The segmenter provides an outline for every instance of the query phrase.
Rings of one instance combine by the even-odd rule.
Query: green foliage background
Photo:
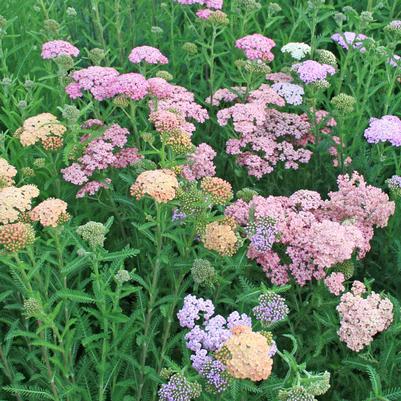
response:
[[[81,49],[80,68],[88,65],[86,49],[100,48],[108,52],[103,64],[126,72],[134,70],[127,58],[132,47],[143,44],[158,47],[171,61],[165,68],[174,76],[174,82],[193,92],[201,103],[209,93],[211,53],[208,47],[209,33],[198,27],[191,7],[183,7],[167,0],[165,6],[159,0],[1,0],[0,13],[8,20],[4,35],[0,35],[0,79],[10,78],[13,84],[0,86],[0,154],[18,169],[32,166],[34,158],[46,156],[46,166],[33,177],[19,182],[38,184],[43,198],[53,196],[67,201],[73,219],[62,232],[45,230],[32,248],[19,259],[0,254],[0,400],[98,400],[153,400],[161,380],[159,374],[162,367],[185,368],[186,373],[195,379],[175,316],[185,295],[195,290],[189,270],[195,257],[211,260],[218,273],[218,282],[214,288],[196,288],[196,294],[213,300],[222,314],[237,309],[248,314],[257,301],[258,296],[269,284],[260,268],[246,258],[244,248],[233,257],[220,257],[191,242],[185,228],[168,221],[172,208],[163,209],[165,225],[157,232],[153,202],[135,202],[128,194],[128,187],[135,180],[133,171],[118,173],[118,187],[93,199],[76,200],[73,186],[63,182],[58,170],[65,166],[62,154],[49,156],[31,148],[22,148],[11,135],[27,117],[43,112],[60,115],[60,107],[69,103],[53,65],[40,58],[40,44],[51,39],[65,38]],[[398,73],[372,50],[364,54],[354,52],[349,56],[331,42],[330,36],[339,29],[334,17],[345,6],[352,6],[358,12],[350,13],[341,30],[360,31],[374,38],[377,44],[397,53],[401,43],[383,32],[383,28],[392,19],[401,19],[401,1],[329,0],[314,13],[307,13],[307,1],[277,0],[283,10],[275,14],[270,13],[267,0],[261,0],[262,8],[257,12],[238,12],[237,0],[226,0],[225,9],[231,24],[216,38],[213,88],[228,87],[243,82],[234,62],[242,55],[234,47],[235,38],[257,32],[275,39],[278,48],[291,41],[311,43],[317,48],[332,50],[338,56],[339,72],[328,89],[315,100],[323,108],[332,112],[331,98],[342,91],[357,99],[355,111],[340,121],[338,127],[346,139],[347,153],[354,159],[349,171],[356,170],[363,174],[369,184],[385,188],[385,180],[394,174],[401,174],[401,157],[399,149],[368,145],[362,137],[370,117],[388,114],[400,115],[401,94]],[[394,324],[360,354],[351,353],[337,338],[338,318],[335,308],[337,303],[321,283],[312,283],[302,288],[294,285],[285,292],[291,312],[288,320],[274,330],[279,349],[293,350],[297,363],[305,363],[309,371],[331,371],[333,388],[320,400],[345,401],[401,400],[401,326],[398,301],[401,297],[401,226],[399,209],[387,228],[376,232],[369,255],[358,264],[355,278],[366,280],[376,292],[384,291],[391,297],[396,309]],[[249,177],[223,150],[230,133],[229,129],[220,127],[212,108],[210,121],[199,127],[194,136],[194,143],[207,142],[217,150],[217,175],[231,182],[236,192],[245,186],[254,188],[262,195],[288,195],[299,189],[317,190],[324,196],[336,187],[337,170],[333,168],[329,156],[318,150],[310,163],[296,171],[279,170],[259,181]],[[275,400],[277,390],[285,383],[286,366],[278,360],[272,377],[263,384],[235,383],[224,396],[202,394],[201,400]],[[109,232],[105,250],[92,251],[75,235],[75,227],[90,220],[108,222]],[[46,318],[38,325],[22,316],[22,303],[31,283],[43,301]],[[105,119],[115,110],[95,104],[80,104],[81,120],[98,113]],[[122,266],[132,272],[132,282],[119,288],[111,278]],[[196,56],[189,56],[181,49],[184,42],[197,42],[201,50]],[[276,72],[289,63],[277,50],[271,68]],[[126,114],[111,117],[122,126],[133,129],[133,122]],[[137,121],[142,132],[150,129],[145,111],[141,110]],[[44,29],[45,20],[56,20],[60,26],[53,35]],[[373,12],[374,21],[366,24],[358,15],[365,10]],[[153,285],[156,258],[160,268],[159,286]],[[68,16],[67,7],[74,7],[78,16]],[[163,34],[152,33],[154,25],[163,29]],[[22,271],[29,271],[26,280],[21,280]],[[26,80],[34,81],[31,89],[26,88]]]

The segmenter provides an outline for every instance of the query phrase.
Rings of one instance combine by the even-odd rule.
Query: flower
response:
[[[76,230],[77,234],[82,237],[84,241],[88,242],[89,246],[94,249],[97,247],[104,247],[105,236],[107,232],[107,228],[101,223],[92,221],[90,221],[85,224],[80,226]]]
[[[335,68],[337,68],[337,60],[335,55],[330,51],[323,49],[318,49],[316,52],[319,63],[326,64],[333,66]]]
[[[279,390],[278,396],[278,400],[281,401],[317,401],[314,396],[307,391],[308,390],[301,386],[297,386],[295,387],[290,388],[292,389],[284,390]]]
[[[279,82],[272,85],[272,89],[276,91],[279,95],[283,97],[288,104],[293,105],[301,105],[303,101],[304,90],[301,86],[293,84],[286,82]]]
[[[393,175],[390,179],[386,180],[386,184],[387,184],[391,192],[396,196],[400,196],[401,194],[401,176]]]
[[[138,200],[145,195],[151,196],[156,202],[163,203],[170,201],[175,198],[177,190],[179,186],[177,179],[173,171],[165,169],[160,170],[152,170],[141,173],[137,178],[135,183],[131,186],[130,191],[131,196],[135,196]]]
[[[284,298],[278,294],[271,292],[263,294],[259,297],[259,305],[253,308],[253,312],[256,318],[261,321],[265,325],[270,325],[279,321],[286,319],[289,312],[289,309],[285,302]]]
[[[292,69],[298,73],[299,77],[303,82],[308,84],[315,83],[319,81],[324,81],[330,75],[334,75],[336,71],[334,67],[330,65],[326,64],[321,64],[313,60],[307,60],[307,61],[293,65]]]
[[[195,283],[202,286],[206,285],[207,286],[211,285],[215,281],[216,275],[215,269],[209,261],[204,259],[195,259],[192,265],[191,272],[192,277]]]
[[[353,112],[356,103],[356,99],[354,97],[347,95],[343,93],[338,94],[340,95],[335,96],[331,99],[331,103],[335,109],[344,114],[349,114]]]
[[[66,41],[62,40],[53,40],[55,41],[50,41],[43,44],[42,47],[41,57],[44,59],[53,59],[59,56],[66,56],[77,57],[79,54],[79,49],[70,43]]]
[[[325,278],[324,282],[326,286],[330,293],[335,295],[337,296],[345,290],[345,288],[343,284],[345,280],[345,277],[343,273],[339,272],[334,272]]]
[[[17,223],[7,224],[0,227],[0,244],[9,252],[17,252],[22,249],[32,244],[35,239],[35,235],[33,227],[29,224],[18,222]]]
[[[211,197],[212,201],[216,204],[223,204],[227,203],[231,199],[233,195],[232,191],[232,187],[230,183],[220,178],[216,177],[204,177],[201,182],[201,189]]]
[[[25,120],[21,128],[16,131],[15,135],[19,140],[23,146],[29,146],[34,144],[39,141],[45,146],[47,145],[49,140],[58,140],[62,142],[62,137],[66,131],[66,127],[59,122],[55,116],[49,113],[42,113]]]
[[[249,35],[239,39],[235,42],[236,47],[244,51],[246,57],[250,60],[258,60],[270,62],[275,58],[272,52],[271,54],[271,49],[275,46],[275,42],[271,39],[264,36],[260,34],[255,34]]]
[[[331,39],[345,49],[348,50],[351,45],[354,49],[358,50],[362,53],[366,51],[366,49],[363,45],[363,41],[367,39],[368,38],[366,35],[362,34],[357,34],[353,32],[346,32],[342,33],[335,33],[335,34],[331,36]]]
[[[71,99],[75,99],[83,96],[83,91],[85,90],[90,92],[96,100],[100,101],[111,98],[115,95],[114,88],[114,83],[119,75],[118,71],[111,67],[92,66],[73,72],[71,75],[73,82],[66,86],[65,90]]]
[[[204,177],[211,176],[215,175],[216,168],[212,160],[216,157],[216,152],[212,148],[212,147],[205,143],[202,143],[196,147],[194,152],[187,157],[188,164],[184,165],[182,174],[186,179],[190,181],[194,181]]]
[[[364,131],[364,136],[369,143],[389,142],[395,147],[401,146],[401,119],[396,116],[390,115],[386,115],[379,119],[377,118],[371,118],[369,122],[369,127]]]
[[[136,64],[143,62],[150,64],[168,64],[168,59],[156,48],[148,46],[140,46],[132,49],[130,54],[128,58],[131,63]]]
[[[55,227],[63,220],[68,216],[67,211],[67,203],[59,199],[50,198],[38,204],[30,213],[30,218],[34,221],[40,221],[41,224],[46,227]]]
[[[190,401],[200,396],[202,387],[197,383],[191,383],[181,374],[178,373],[171,376],[168,383],[162,385],[158,392],[159,401]]]
[[[179,311],[177,315],[181,327],[194,328],[195,326],[195,321],[200,319],[199,312],[204,312],[203,319],[207,321],[213,316],[214,312],[214,307],[213,303],[209,300],[205,300],[192,295],[187,295],[184,299],[184,304],[180,311]]]
[[[39,195],[39,191],[37,187],[33,185],[25,185],[19,188],[13,186],[7,187],[0,189],[0,223],[5,224],[12,223],[18,220],[20,213],[25,212],[31,209],[31,205],[32,199],[37,197]]]
[[[113,96],[123,95],[133,100],[140,100],[144,98],[148,93],[148,89],[149,85],[145,78],[141,74],[135,73],[120,74],[112,83],[110,89]]]
[[[3,186],[10,186],[14,184],[14,178],[17,173],[17,171],[14,166],[10,165],[5,159],[0,157],[0,191]]]
[[[284,53],[289,53],[293,59],[298,60],[300,60],[304,58],[308,55],[309,55],[311,51],[311,47],[304,43],[292,42],[285,45],[281,48],[281,52]]]
[[[364,297],[366,293],[366,289],[362,283],[356,281],[356,285],[352,287],[351,291],[342,295],[337,310],[340,316],[340,327],[338,334],[341,340],[352,350],[358,352],[373,341],[373,337],[378,333],[387,329],[393,321],[393,305],[390,300],[373,292]]]
[[[236,252],[237,248],[238,239],[234,230],[230,225],[216,221],[206,225],[204,235],[203,233],[202,238],[205,248],[218,252],[221,256],[232,256]]]
[[[233,335],[223,344],[229,352],[229,356],[225,362],[226,367],[229,374],[238,379],[248,379],[255,381],[265,380],[270,376],[272,368],[272,359],[268,356],[269,346],[265,337],[261,334],[253,332],[252,329],[246,326],[237,326],[231,330]]]

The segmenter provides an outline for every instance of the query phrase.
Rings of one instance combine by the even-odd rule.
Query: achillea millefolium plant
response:
[[[68,2],[44,0],[2,1],[0,10],[0,400],[107,401],[248,401],[401,401],[401,239],[401,122],[399,110],[401,99],[401,1],[309,0],[164,0],[72,0]]]

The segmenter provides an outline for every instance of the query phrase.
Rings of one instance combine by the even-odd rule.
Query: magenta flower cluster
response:
[[[204,177],[210,177],[215,176],[216,172],[216,168],[212,160],[216,157],[216,153],[207,143],[203,143],[198,145],[193,153],[188,156],[188,164],[184,165],[183,169],[182,174],[187,180],[192,181],[198,180]]]
[[[159,49],[149,46],[139,46],[132,49],[130,54],[128,58],[130,62],[134,64],[138,64],[142,62],[149,64],[168,64],[168,58],[161,53]]]
[[[344,294],[341,298],[337,310],[340,316],[340,327],[338,334],[341,340],[353,351],[358,352],[371,343],[375,335],[387,329],[393,321],[393,303],[387,298],[385,298],[374,292],[372,292],[365,297],[367,290],[363,283],[354,280],[351,291]]]
[[[330,65],[318,63],[317,61],[312,60],[308,60],[301,63],[294,64],[292,68],[297,72],[299,77],[304,83],[308,84],[315,83],[320,81],[324,81],[330,75],[334,75],[336,71],[334,67]]]
[[[111,167],[114,168],[124,168],[138,162],[143,157],[138,153],[138,149],[134,147],[130,147],[122,148],[127,144],[129,133],[127,129],[121,127],[117,124],[113,124],[104,131],[103,135],[92,140],[86,135],[81,139],[87,143],[83,155],[74,163],[68,167],[61,170],[64,180],[75,185],[84,185],[77,194],[77,199],[88,194],[93,195],[101,188],[107,188],[111,181],[108,177],[105,181],[90,180],[95,173],[104,171]]]
[[[252,60],[256,60],[266,62],[271,62],[274,58],[274,54],[270,51],[276,46],[275,42],[271,39],[260,34],[254,34],[252,35],[248,35],[237,40],[235,46],[243,51],[247,59]]]
[[[71,99],[75,99],[83,96],[83,91],[89,91],[95,99],[100,101],[112,98],[118,95],[123,95],[133,100],[139,100],[144,98],[148,93],[148,85],[147,81],[141,74],[135,73],[120,74],[114,68],[108,67],[92,66],[87,68],[76,71],[71,74],[73,82],[66,86],[65,90]]]
[[[70,43],[66,41],[62,40],[54,40],[44,43],[42,46],[41,57],[44,59],[53,59],[59,56],[64,56],[77,57],[80,53],[79,49]]]
[[[355,172],[351,177],[347,175],[339,176],[338,180],[339,190],[335,192],[329,192],[329,200],[323,201],[317,192],[302,190],[296,192],[289,197],[275,196],[264,197],[256,196],[249,202],[239,200],[226,208],[225,214],[232,217],[241,225],[246,227],[249,223],[251,214],[255,220],[266,218],[274,220],[279,234],[275,243],[280,249],[284,248],[286,257],[290,262],[282,260],[274,245],[271,249],[261,252],[250,243],[247,256],[260,264],[267,275],[273,283],[279,285],[287,283],[292,276],[298,284],[303,285],[314,278],[324,279],[327,269],[338,263],[348,260],[355,254],[362,259],[369,250],[374,226],[384,227],[395,210],[394,202],[389,201],[388,195],[377,188],[366,184],[362,176]]]
[[[377,118],[371,118],[369,123],[369,127],[365,130],[364,135],[367,141],[370,143],[388,142],[397,147],[401,146],[401,120],[399,117],[392,115],[386,115],[379,119]]]

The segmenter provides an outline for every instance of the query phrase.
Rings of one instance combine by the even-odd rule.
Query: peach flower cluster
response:
[[[202,238],[205,248],[216,251],[223,256],[231,256],[236,252],[238,243],[238,239],[236,234],[232,226],[224,221],[216,221],[206,225]]]
[[[225,342],[224,346],[229,352],[229,356],[225,362],[227,370],[234,378],[241,379],[249,379],[253,381],[260,381],[266,379],[271,375],[273,361],[269,356],[270,347],[266,337],[259,333],[253,332],[251,328],[247,326],[236,326],[231,330],[232,336]]]
[[[17,223],[9,224],[0,227],[0,244],[4,247],[6,251],[13,252],[18,251],[33,243],[35,238],[33,227],[29,224],[18,222]]]
[[[204,177],[201,182],[201,189],[206,193],[212,198],[213,203],[218,204],[225,204],[230,201],[233,195],[232,188],[230,183],[220,178],[216,177]]]
[[[33,185],[25,185],[19,188],[12,186],[4,188],[0,190],[0,223],[3,224],[13,223],[19,219],[20,213],[28,211],[31,209],[31,205],[32,199],[39,195],[39,191],[37,187]]]
[[[41,113],[39,115],[26,119],[21,128],[16,131],[15,135],[19,140],[23,146],[30,146],[40,141],[46,150],[61,148],[63,142],[62,137],[66,131],[66,127],[59,122],[55,116],[49,113]]]
[[[5,159],[0,157],[0,188],[10,186],[14,184],[14,178],[17,173],[17,170],[11,165]]]
[[[39,221],[43,226],[48,227],[56,227],[58,224],[67,220],[69,216],[67,212],[67,203],[59,199],[50,198],[42,202],[35,207],[30,213],[30,218],[34,221]]]
[[[157,170],[152,170],[141,173],[137,178],[135,183],[131,186],[130,191],[131,196],[135,196],[138,200],[145,195],[149,195],[151,197],[158,203],[165,203],[174,199],[176,195],[176,191],[180,187],[175,174],[173,171],[166,169],[161,169]]]

